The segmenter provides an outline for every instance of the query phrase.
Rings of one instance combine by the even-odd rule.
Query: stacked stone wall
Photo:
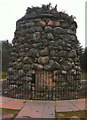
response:
[[[77,23],[75,22],[73,17],[61,12],[58,12],[53,10],[35,7],[33,8],[28,8],[26,13],[24,17],[17,21],[16,26],[16,30],[14,36],[13,43],[12,56],[11,61],[9,64],[10,67],[8,71],[8,77],[9,85],[11,86],[13,85],[15,89],[19,89],[30,90],[33,83],[33,89],[31,90],[35,90],[35,87],[32,76],[33,72],[37,71],[39,73],[38,71],[42,71],[42,72],[46,71],[52,73],[51,77],[53,78],[48,79],[48,84],[50,80],[51,79],[51,90],[58,91],[74,91],[79,89],[81,85],[81,81],[80,76],[81,72],[79,60],[78,41],[76,34]],[[38,81],[37,77],[35,77],[36,81]],[[46,79],[44,76],[44,81],[46,81]],[[58,97],[61,95],[55,95]],[[47,86],[48,90],[49,88],[47,84]]]

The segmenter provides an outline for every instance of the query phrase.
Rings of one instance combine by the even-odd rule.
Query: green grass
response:
[[[86,120],[87,118],[87,111],[83,110],[84,111],[77,111],[65,112],[59,112],[57,113],[56,111],[55,116],[57,118],[69,118],[73,116],[76,116],[80,118],[81,119],[85,118]]]
[[[81,77],[82,80],[87,80],[87,74],[82,74]]]
[[[21,110],[15,110],[11,109],[0,108],[1,109],[2,109],[2,117],[4,117],[6,115],[13,114],[13,117],[12,115],[11,120],[15,120],[14,119],[20,111]]]
[[[2,79],[7,79],[7,73],[4,73],[3,71],[2,75]]]

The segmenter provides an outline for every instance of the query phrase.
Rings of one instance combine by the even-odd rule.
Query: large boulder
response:
[[[60,50],[62,51],[58,52],[58,56],[63,57],[67,57],[67,51]]]
[[[39,64],[33,63],[31,66],[32,69],[37,70],[42,70],[43,69],[43,65]]]
[[[51,71],[55,70],[59,70],[60,69],[60,65],[56,62],[55,62],[52,60],[50,60],[48,65],[47,63],[44,67],[45,70],[51,70]]]
[[[48,26],[45,27],[45,32],[51,32],[52,31],[52,27]]]
[[[30,67],[28,64],[24,64],[26,65],[23,65],[23,69],[24,71],[28,71]]]
[[[34,22],[30,22],[22,25],[24,27],[28,27],[26,28],[34,26]]]
[[[55,34],[62,34],[66,33],[65,29],[64,29],[60,27],[55,27],[53,30]]]
[[[19,56],[22,57],[25,55],[24,52],[19,52]]]
[[[19,70],[18,73],[19,76],[23,76],[24,75],[24,71],[23,70]]]
[[[48,70],[47,71],[51,70],[51,66],[49,64],[45,64],[47,65],[44,65],[44,70]]]
[[[28,53],[28,56],[33,58],[37,56],[37,50],[33,48],[31,48]]]
[[[28,82],[32,81],[32,78],[27,76],[22,77],[24,78],[24,81],[28,81]]]
[[[56,62],[54,62],[50,64],[51,66],[51,70],[59,70],[60,69],[60,65]]]
[[[32,33],[37,32],[42,32],[44,30],[39,26],[34,26],[30,28],[29,31],[30,32]]]
[[[50,40],[54,40],[54,37],[50,32],[47,36],[48,39]]]
[[[24,63],[21,62],[17,63],[15,67],[18,69],[21,69],[23,65],[23,64]]]
[[[30,77],[32,77],[32,72],[33,74],[32,70],[28,70],[30,71],[27,71],[26,75]]]
[[[29,57],[26,56],[25,58],[24,56],[23,63],[29,63]]]
[[[49,51],[47,50],[41,50],[40,53],[41,56],[45,56],[49,55]]]
[[[33,35],[33,40],[39,39],[40,37],[40,32],[35,32]]]
[[[13,74],[14,72],[14,70],[11,66],[8,70],[9,75],[10,74]]]
[[[73,51],[69,52],[68,57],[73,58],[75,58],[77,56],[76,51],[77,50],[71,50]]]
[[[48,56],[46,57],[39,57],[38,59],[38,63],[43,64],[47,64],[49,61],[49,57]]]
[[[70,71],[71,76],[72,75],[76,75],[76,71],[77,70],[73,69],[71,70]]]

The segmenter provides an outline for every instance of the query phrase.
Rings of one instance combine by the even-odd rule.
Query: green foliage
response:
[[[87,74],[86,73],[82,73],[84,74],[81,74],[81,80],[87,80]]]
[[[7,73],[3,72],[2,73],[2,79],[7,79]]]
[[[82,71],[83,72],[87,72],[87,48],[84,49],[80,44],[79,42],[79,47],[78,45],[80,58],[80,63]]]
[[[2,70],[3,72],[7,72],[8,66],[9,68],[9,64],[11,57],[11,50],[12,44],[8,42],[8,39],[7,41],[3,41],[2,44]]]
[[[84,69],[87,73],[87,46],[85,49],[84,56],[85,56],[84,61],[84,66],[85,64]]]

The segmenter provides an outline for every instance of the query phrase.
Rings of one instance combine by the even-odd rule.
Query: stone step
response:
[[[49,105],[45,106],[44,111],[42,117],[43,118],[55,118],[55,111],[53,106],[47,106]]]
[[[47,102],[43,101],[45,102],[37,101],[27,101],[24,106],[22,110],[20,111],[16,118],[55,118],[55,114],[54,105],[53,103],[52,105]]]

